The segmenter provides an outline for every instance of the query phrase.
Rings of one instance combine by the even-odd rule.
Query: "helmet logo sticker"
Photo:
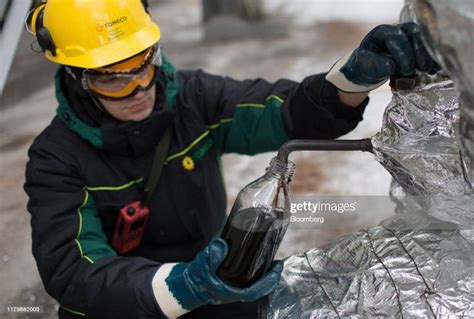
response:
[[[106,22],[102,24],[98,24],[96,27],[96,31],[99,33],[103,32],[105,28],[107,31],[108,40],[110,41],[114,41],[118,40],[123,37],[126,36],[126,31],[122,28],[122,24],[128,20],[128,16],[123,16],[121,17],[111,21]]]
[[[114,26],[115,25],[122,23],[128,20],[126,16],[122,16],[124,17],[121,17],[112,21],[108,22],[107,22],[103,25],[107,28],[110,28]]]

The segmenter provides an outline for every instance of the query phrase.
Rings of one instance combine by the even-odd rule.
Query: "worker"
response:
[[[178,71],[162,52],[160,42],[160,29],[147,12],[140,0],[115,1],[101,0],[49,0],[38,5],[29,15],[28,26],[48,59],[59,65],[54,82],[58,106],[56,115],[48,126],[34,141],[29,151],[25,188],[29,197],[28,210],[31,215],[33,252],[45,289],[60,305],[59,318],[140,318],[163,317],[204,318],[256,318],[261,300],[274,290],[280,278],[283,263],[276,261],[258,281],[245,288],[237,288],[223,282],[215,273],[228,252],[227,243],[218,237],[226,218],[226,196],[220,163],[220,156],[226,153],[253,154],[275,150],[288,139],[334,139],[353,130],[361,120],[368,101],[368,92],[381,85],[393,74],[411,75],[416,71],[436,71],[436,65],[426,52],[415,24],[379,26],[370,32],[356,49],[336,63],[329,73],[312,75],[299,82],[282,79],[272,83],[260,79],[239,81],[198,71]]]

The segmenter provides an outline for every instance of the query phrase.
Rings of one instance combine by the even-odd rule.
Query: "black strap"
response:
[[[144,205],[149,206],[155,189],[157,185],[159,180],[166,160],[169,147],[171,139],[171,128],[168,128],[164,133],[162,137],[155,150],[152,167],[148,181],[145,188],[145,200]]]

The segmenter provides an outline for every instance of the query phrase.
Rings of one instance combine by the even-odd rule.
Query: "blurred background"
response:
[[[311,74],[325,72],[343,55],[356,47],[367,32],[377,25],[397,23],[403,0],[201,0],[149,0],[149,11],[162,29],[162,48],[171,61],[179,69],[202,69],[208,72],[242,79],[262,77],[270,81],[286,78],[298,81]],[[7,314],[7,318],[55,318],[56,303],[44,292],[31,251],[30,217],[26,210],[27,198],[22,188],[28,148],[34,138],[54,117],[56,105],[52,82],[56,66],[46,60],[30,34],[20,28],[21,22],[14,28],[7,28],[13,0],[0,0],[1,34],[0,40],[2,92],[0,101],[0,305],[43,305],[45,313],[41,314]],[[292,154],[292,159],[296,164],[296,174],[291,185],[292,194],[352,195],[378,197],[387,197],[391,177],[373,158],[372,154],[354,153],[304,153]],[[340,216],[336,227],[301,227],[291,225],[278,253],[280,258],[305,251],[324,244],[339,236],[372,226],[393,214],[393,208],[384,204],[375,204],[356,215]],[[274,152],[251,157],[231,154],[224,156],[224,171],[230,208],[239,190],[263,173]],[[390,87],[383,86],[371,94],[371,101],[359,127],[343,138],[359,139],[372,136],[380,129],[384,110],[391,98]],[[30,7],[31,1],[15,0],[16,4],[24,2],[24,6]],[[16,46],[16,32],[20,35]]]

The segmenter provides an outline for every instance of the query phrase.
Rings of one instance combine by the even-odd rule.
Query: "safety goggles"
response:
[[[120,100],[134,95],[140,90],[147,90],[155,84],[156,78],[157,68],[161,66],[161,51],[159,45],[155,45],[144,51],[126,60],[106,67],[94,69],[85,69],[82,74],[82,82],[83,88],[92,94],[101,98],[109,100]]]

